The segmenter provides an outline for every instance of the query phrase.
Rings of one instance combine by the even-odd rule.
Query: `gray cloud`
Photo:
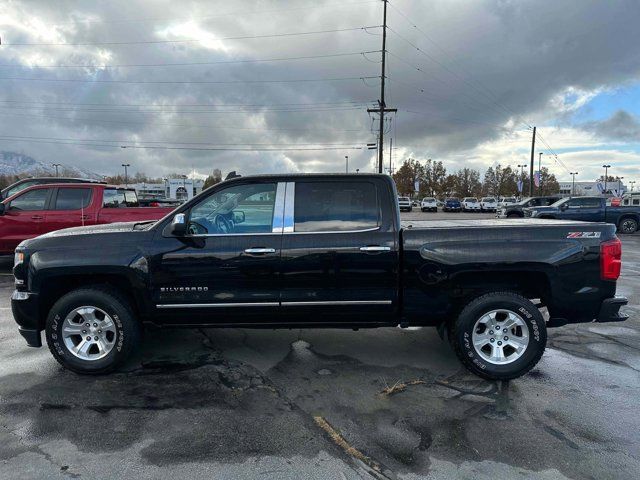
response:
[[[640,3],[630,0],[611,2],[553,1],[439,1],[396,3],[429,37],[422,35],[390,7],[388,104],[400,110],[390,133],[396,146],[409,148],[417,157],[449,158],[452,169],[466,163],[455,154],[504,133],[502,126],[512,117],[519,128],[523,123],[549,120],[549,100],[571,87],[587,91],[639,80],[640,50],[629,47],[640,44]],[[196,107],[136,108],[62,105],[68,103],[171,105],[208,104],[265,104],[374,101],[378,98],[377,80],[291,83],[183,84],[57,83],[0,80],[0,135],[106,140],[253,144],[338,143],[375,141],[364,106],[355,111],[330,108],[290,112],[253,108],[249,112],[203,113]],[[233,2],[219,8],[206,1],[165,1],[55,2],[29,0],[9,2],[2,32],[3,44],[21,42],[62,42],[73,43],[135,41],[185,38],[185,31],[162,35],[187,22],[217,37],[224,37],[357,27],[380,24],[380,2],[339,5],[335,0],[328,0],[323,8],[302,8],[317,4],[283,0]],[[14,47],[2,45],[1,64],[135,64],[212,62],[240,59],[261,59],[367,51],[380,49],[379,30],[292,37],[222,41],[226,49],[212,49],[197,43],[131,45]],[[294,152],[249,152],[110,148],[102,146],[57,145],[1,140],[2,150],[22,150],[40,160],[72,163],[104,173],[116,172],[123,161],[154,176],[194,168],[204,174],[215,168],[250,173],[278,171],[340,171],[348,154],[352,168],[371,169],[372,151],[337,150]],[[1,68],[0,77],[17,77],[98,80],[195,81],[278,79],[304,79],[379,75],[378,53],[342,57],[294,61],[187,66],[78,69]],[[5,101],[50,102],[46,104],[10,104]],[[220,16],[228,12],[248,12],[244,14]],[[402,37],[422,49],[422,55]]]
[[[591,122],[581,125],[586,130],[594,133],[599,137],[611,140],[636,142],[640,142],[640,120],[635,116],[624,110],[619,110],[610,117],[604,120]]]

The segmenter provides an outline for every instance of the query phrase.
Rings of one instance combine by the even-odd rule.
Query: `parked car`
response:
[[[552,219],[574,220],[594,222],[606,222],[615,225],[619,232],[626,234],[636,233],[640,224],[640,206],[607,206],[607,198],[595,196],[591,197],[582,197],[564,198],[549,206],[524,208],[525,217],[533,218]]]
[[[503,218],[524,218],[524,209],[529,207],[548,206],[553,204],[563,197],[557,196],[547,196],[545,197],[531,197],[523,199],[521,202],[504,206],[500,208],[496,211],[496,217]]]
[[[462,206],[458,198],[452,197],[450,198],[446,198],[444,202],[443,211],[446,212],[459,212],[462,210]]]
[[[513,204],[517,203],[517,199],[514,197],[503,197],[498,199],[498,207],[502,207]]]
[[[492,197],[483,197],[480,202],[480,207],[482,212],[495,212],[497,208],[497,202],[496,198]]]
[[[426,197],[422,199],[420,207],[422,212],[432,211],[433,212],[437,212],[438,204],[437,206],[437,201],[435,198],[431,197]]]
[[[66,177],[34,177],[18,180],[20,181],[14,183],[3,189],[0,193],[0,201],[17,193],[22,190],[35,185],[58,183],[99,183],[104,184],[105,182],[89,179]]]
[[[472,197],[464,197],[462,203],[462,210],[465,212],[480,212],[481,210],[480,204],[477,199],[478,198]]]
[[[4,200],[0,205],[0,255],[13,254],[15,248],[23,240],[56,230],[77,226],[85,226],[126,221],[157,220],[173,210],[173,208],[139,208],[135,190],[93,183],[62,183],[60,184],[43,184],[29,187]]]
[[[411,212],[412,210],[412,205],[411,200],[407,197],[398,197],[398,206],[399,204],[400,211],[404,211]]]
[[[518,226],[506,220],[462,220],[416,223],[399,221],[394,181],[387,175],[290,175],[235,178],[215,185],[155,223],[125,223],[66,229],[23,242],[16,250],[14,272],[16,289],[12,297],[12,312],[26,343],[39,348],[43,329],[51,354],[65,367],[78,373],[99,374],[116,368],[140,345],[142,324],[172,327],[336,327],[341,328],[434,326],[447,335],[459,359],[471,371],[485,378],[510,380],[535,367],[545,348],[548,328],[574,322],[613,322],[627,319],[618,309],[628,301],[615,295],[621,264],[621,242],[616,238],[614,226],[602,223],[556,222],[535,219]],[[550,315],[546,321],[533,299],[539,299]],[[574,236],[574,232],[598,233]]]

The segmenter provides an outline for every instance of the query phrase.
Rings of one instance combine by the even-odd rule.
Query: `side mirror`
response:
[[[564,211],[568,209],[570,207],[566,204],[563,204],[560,208],[560,210]]]
[[[0,203],[0,215],[4,215],[5,212],[6,206],[4,203]]]
[[[186,234],[187,230],[186,217],[184,213],[180,213],[175,215],[172,221],[170,229],[170,233],[175,236],[183,236]]]
[[[234,211],[233,214],[233,221],[235,224],[244,223],[246,218],[245,216],[245,212],[243,211]]]

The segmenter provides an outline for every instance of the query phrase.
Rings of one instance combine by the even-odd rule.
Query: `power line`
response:
[[[6,112],[0,112],[0,115],[4,115],[34,118],[46,118],[73,121],[86,121],[92,123],[99,123],[121,125],[163,126],[182,127],[189,129],[205,129],[209,130],[214,129],[235,130],[288,132],[289,131],[306,132],[310,130],[309,128],[279,128],[257,127],[245,127],[231,126],[218,123],[216,124],[186,124],[159,122],[139,122],[124,120],[108,120],[101,118],[73,118],[42,114],[25,114]],[[341,129],[342,132],[364,132],[364,129]],[[334,129],[320,129],[313,126],[312,131],[321,131],[334,132]]]
[[[52,79],[24,77],[0,77],[0,81],[6,80],[15,81],[63,82],[92,83],[123,84],[248,84],[271,83],[299,83],[344,81],[374,79],[379,77],[373,76],[362,76],[360,77],[346,77],[324,78],[298,79],[257,80],[236,80],[214,81],[203,80],[185,81],[148,81],[126,80],[100,80],[78,79]]]
[[[169,44],[188,43],[199,43],[203,41],[202,39],[178,39],[176,40],[152,40],[130,41],[98,42],[49,43],[24,43],[20,42],[12,43],[3,43],[4,46],[106,46],[129,45]],[[303,36],[354,31],[363,31],[381,27],[375,25],[373,26],[357,27],[297,32],[257,35],[249,35],[230,37],[221,37],[210,39],[217,41],[239,40],[252,39],[276,38],[296,36]]]
[[[231,12],[213,15],[198,15],[197,19],[202,20],[216,18],[221,18],[240,15],[244,16],[268,13],[286,12],[304,10],[315,9],[329,7],[342,7],[374,3],[378,3],[378,0],[365,0],[367,1],[344,2],[319,4],[315,3],[311,5],[285,8],[281,9],[259,10],[250,10]],[[52,24],[48,24],[49,26],[76,25],[80,23],[122,24],[129,23],[140,23],[162,21],[168,20],[173,22],[181,20],[188,21],[194,20],[192,18],[186,17],[182,19],[174,17],[145,17],[125,20],[104,21],[100,18],[79,19],[76,21],[64,22]]]
[[[176,147],[152,145],[125,145],[98,143],[89,143],[81,142],[71,139],[62,141],[41,139],[34,137],[29,139],[8,137],[9,136],[0,136],[0,139],[19,141],[26,141],[36,143],[43,143],[67,145],[89,146],[128,149],[148,149],[171,150],[219,151],[310,151],[333,150],[361,150],[365,147],[350,145],[352,146],[320,147],[305,147],[299,148],[295,147],[277,148],[258,148],[204,147]]]
[[[110,103],[80,102],[56,102],[38,101],[16,100],[10,100],[2,99],[0,102],[9,103],[31,104],[44,105],[91,106],[102,106],[107,107],[111,106],[118,107],[151,107],[155,106],[178,107],[223,107],[227,106],[242,107],[242,106],[253,107],[288,106],[307,106],[330,105],[345,105],[349,104],[358,105],[363,105],[376,102],[370,101],[356,101],[324,102],[285,103],[269,104],[262,103],[258,104],[234,103],[217,104],[205,103],[182,103],[178,104],[156,103],[138,103],[132,104]]]
[[[265,112],[309,113],[316,111],[326,112],[329,111],[360,111],[362,107],[355,105],[350,106],[333,106],[302,108],[287,107],[271,108],[267,107],[263,108],[249,108],[232,110],[228,109],[214,110],[216,109],[202,110],[195,110],[167,109],[163,108],[157,109],[133,109],[111,108],[84,108],[62,107],[56,107],[56,111],[65,112],[91,112],[114,113],[152,114],[163,113],[186,114],[243,114]],[[39,108],[32,106],[0,106],[0,108],[15,110],[33,110]]]
[[[368,51],[341,53],[320,55],[314,55],[290,57],[283,57],[264,59],[226,60],[220,61],[198,62],[165,63],[145,64],[85,64],[63,65],[31,65],[9,64],[0,64],[0,68],[23,68],[27,69],[40,68],[93,68],[97,69],[120,68],[145,67],[164,67],[187,66],[205,66],[223,64],[265,63],[270,62],[296,61],[300,60],[332,58],[351,56],[362,56],[366,58],[365,54],[378,53],[379,49],[372,51]]]

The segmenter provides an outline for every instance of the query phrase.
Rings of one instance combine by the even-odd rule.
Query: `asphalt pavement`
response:
[[[0,479],[69,478],[114,479],[212,478],[345,479],[391,478],[476,479],[514,478],[629,479],[640,476],[640,234],[622,237],[624,266],[618,292],[630,298],[630,320],[616,325],[583,324],[550,330],[548,349],[539,365],[527,375],[511,382],[489,382],[468,374],[433,329],[315,330],[172,329],[147,331],[141,351],[118,373],[97,377],[78,376],[61,368],[45,348],[29,348],[17,333],[8,302],[13,287],[9,260],[0,261]],[[445,215],[414,211],[403,218],[441,218]],[[490,216],[483,214],[449,214],[458,218]]]

